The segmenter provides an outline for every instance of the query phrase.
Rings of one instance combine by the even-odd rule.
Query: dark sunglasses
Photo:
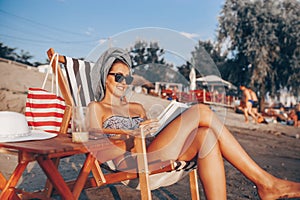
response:
[[[122,75],[124,74],[118,73],[108,73],[108,75],[114,75],[115,77],[115,82],[121,83],[125,78],[125,81],[127,85],[128,85],[132,83],[133,79],[133,77],[129,75],[127,76]]]

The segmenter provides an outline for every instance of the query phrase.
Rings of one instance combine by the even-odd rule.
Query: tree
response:
[[[299,89],[300,81],[300,38],[299,34],[300,26],[300,5],[299,1],[291,0],[284,0],[280,6],[282,10],[280,13],[280,19],[277,32],[280,48],[280,55],[279,53],[281,59],[277,61],[274,65],[277,69],[276,70],[280,76],[276,76],[275,81],[280,85],[284,85],[296,95],[300,93],[300,87]]]
[[[250,1],[236,0],[227,0],[224,5],[219,20],[219,32],[218,37],[219,49],[224,48],[231,53],[231,58],[227,59],[233,64],[225,67],[233,68],[227,71],[235,71],[236,76],[245,78],[236,81],[240,81],[240,84],[247,84],[258,89],[261,96],[261,107],[264,102],[264,94],[268,91],[273,93],[281,87],[289,85],[295,85],[289,76],[299,77],[299,20],[299,1],[295,0],[284,0],[280,1],[274,0],[254,0]],[[288,13],[293,21],[287,20],[286,13]],[[293,41],[296,46],[292,45]],[[245,73],[249,78],[245,77]]]
[[[164,57],[165,55],[165,50],[160,48],[158,42],[150,42],[149,44],[145,41],[137,41],[134,46],[130,50],[130,55],[132,59],[134,72],[135,73],[142,76],[151,82],[162,82],[160,81],[169,82],[182,83],[184,81],[181,75],[175,70],[173,65],[166,62]]]
[[[17,57],[16,61],[24,64],[31,65],[33,64],[29,62],[30,59],[34,57],[32,56],[31,56],[29,52],[25,52],[24,50],[21,50],[20,55],[15,56]]]
[[[16,56],[15,50],[17,49],[15,48],[11,48],[6,46],[2,43],[0,43],[0,57],[11,60],[15,60]]]
[[[16,53],[17,48],[11,48],[7,46],[6,46],[2,43],[0,43],[0,57],[11,60],[22,63],[28,65],[37,67],[38,66],[42,63],[38,62],[32,63],[28,61],[34,57],[28,52],[26,52],[23,50],[20,51],[20,54]]]
[[[227,53],[226,52],[222,55],[220,51],[221,50],[210,41],[203,41],[199,40],[197,45],[192,53],[194,62],[194,65],[198,68],[201,75],[212,75],[210,74],[219,75],[223,75],[219,73],[219,69],[221,69],[226,62]]]

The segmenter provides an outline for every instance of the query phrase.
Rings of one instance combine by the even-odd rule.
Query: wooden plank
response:
[[[3,190],[6,184],[7,184],[7,180],[6,179],[0,171],[0,190]]]
[[[95,160],[94,156],[90,153],[88,154],[86,159],[75,183],[75,185],[72,192],[75,198],[78,199],[83,188],[85,184],[89,174],[91,171],[92,167],[95,162]]]
[[[41,167],[48,178],[62,197],[64,199],[75,199],[71,191],[67,185],[63,178],[56,167],[52,161],[52,160],[39,156],[37,159],[38,162]]]
[[[14,195],[12,193],[15,191],[11,188],[15,188],[19,180],[22,175],[28,164],[28,162],[24,161],[25,162],[20,162],[16,167],[16,168],[8,181],[7,181],[5,186],[2,191],[0,195],[0,199],[9,199],[9,198]]]
[[[198,183],[198,179],[197,170],[196,169],[192,170],[189,174],[190,182],[190,187],[192,200],[200,200],[199,187]]]

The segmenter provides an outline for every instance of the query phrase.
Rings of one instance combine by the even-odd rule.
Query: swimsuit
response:
[[[140,124],[140,122],[144,121],[144,119],[139,117],[133,117],[117,116],[112,116],[108,118],[103,122],[103,128],[108,129],[118,129],[129,130],[133,130],[138,128]],[[116,134],[107,134],[108,137],[116,136]]]
[[[108,118],[103,122],[103,128],[112,129],[118,129],[133,130],[138,128],[140,124],[140,123],[144,121],[144,119],[139,117],[133,117],[117,116],[112,116]]]
[[[248,100],[248,102],[250,102],[253,106],[254,101],[252,100]]]
[[[258,108],[258,104],[259,106],[258,101],[253,101],[252,105],[253,103],[252,107],[254,108]]]

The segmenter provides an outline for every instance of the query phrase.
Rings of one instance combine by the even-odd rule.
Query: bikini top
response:
[[[133,117],[115,116],[111,116],[103,122],[103,128],[113,129],[117,129],[132,130],[137,129],[142,121],[144,121],[144,119],[139,117]]]

